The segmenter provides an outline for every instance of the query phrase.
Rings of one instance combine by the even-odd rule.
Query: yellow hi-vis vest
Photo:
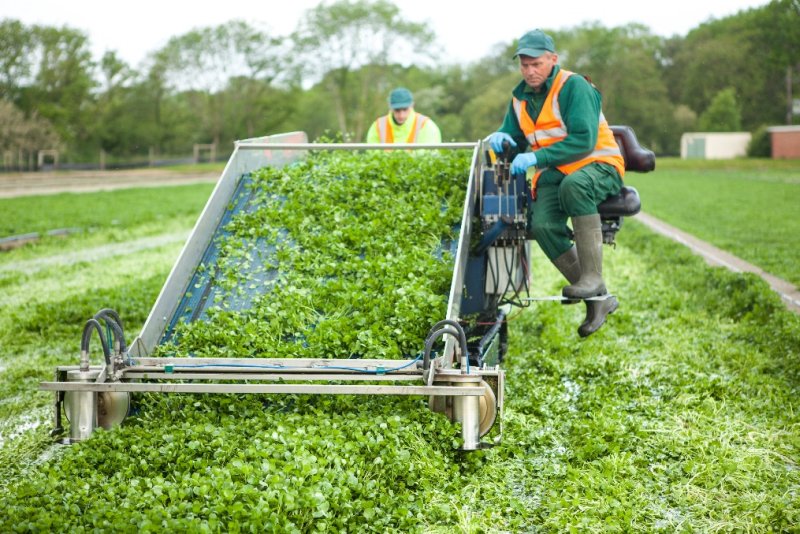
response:
[[[575,73],[561,69],[558,73],[548,94],[536,122],[531,118],[526,109],[526,102],[513,97],[513,106],[521,129],[530,145],[530,150],[535,150],[549,146],[565,138],[568,132],[562,118],[558,101],[559,94],[566,80]],[[555,166],[558,170],[565,174],[569,174],[593,162],[604,162],[612,165],[618,170],[620,177],[624,177],[624,159],[605,118],[601,110],[599,118],[599,132],[596,146],[590,154],[583,158],[571,163]],[[536,185],[540,176],[544,169],[537,169],[532,179],[531,186],[532,196],[536,200]]]
[[[377,132],[381,143],[395,143],[393,130],[391,126],[392,115],[390,113],[377,119]],[[406,143],[415,143],[419,133],[430,118],[414,111],[414,121]]]

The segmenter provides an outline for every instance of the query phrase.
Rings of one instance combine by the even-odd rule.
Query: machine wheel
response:
[[[482,380],[480,384],[484,387],[484,393],[479,399],[480,406],[479,411],[479,434],[481,438],[488,433],[496,421],[497,415],[497,398],[492,388],[486,381]],[[429,409],[437,413],[445,414],[452,422],[453,416],[452,397],[444,396],[430,396],[428,400]]]
[[[98,394],[98,426],[107,430],[122,423],[122,422],[128,414],[130,409],[130,393],[124,392],[103,392]]]
[[[102,392],[97,394],[97,425],[107,430],[120,424],[129,413],[130,405],[130,394],[126,392]],[[66,392],[64,396],[65,417],[69,421],[71,397],[70,392]]]
[[[485,381],[481,381],[485,391],[483,395],[480,398],[480,410],[479,414],[480,418],[479,429],[479,435],[482,437],[488,433],[496,421],[497,415],[497,399],[495,394],[490,385]]]

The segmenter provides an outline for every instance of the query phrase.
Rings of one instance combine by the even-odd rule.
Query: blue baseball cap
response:
[[[393,90],[390,94],[388,101],[391,109],[401,109],[411,107],[413,104],[413,97],[411,92],[407,89],[403,87],[400,87]]]

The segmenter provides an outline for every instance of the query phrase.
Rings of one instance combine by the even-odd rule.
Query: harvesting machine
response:
[[[267,166],[280,167],[304,159],[311,150],[384,150],[386,146],[372,144],[308,143],[305,133],[297,132],[238,141],[225,169],[169,275],[139,335],[128,345],[118,313],[104,308],[86,322],[82,337],[79,365],[57,367],[54,381],[41,383],[40,389],[54,392],[54,436],[64,433],[63,414],[69,421],[68,435],[61,442],[70,443],[88,438],[96,427],[110,428],[122,422],[129,413],[132,392],[393,395],[427,396],[429,408],[460,424],[463,450],[477,450],[501,441],[505,375],[501,365],[507,346],[506,315],[512,306],[524,306],[537,299],[528,297],[529,277],[529,242],[526,232],[526,214],[531,191],[525,177],[509,175],[511,154],[495,155],[486,142],[427,145],[390,145],[394,149],[471,150],[471,166],[463,171],[466,188],[461,219],[454,231],[459,238],[451,244],[452,270],[446,312],[441,321],[431,326],[427,339],[420,339],[421,355],[407,359],[335,358],[186,358],[154,357],[155,348],[171,339],[180,322],[202,321],[221,289],[207,267],[215,265],[227,222],[236,214],[254,208],[257,201],[249,186],[252,172]],[[624,217],[639,212],[638,192],[629,186],[601,206],[605,242],[612,243]],[[613,129],[630,170],[647,172],[656,164],[652,152],[640,148],[631,128],[618,126]],[[227,305],[245,310],[259,290],[266,293],[267,284],[258,286]],[[90,363],[90,339],[97,332],[104,358],[100,365]],[[499,429],[490,441],[481,441],[499,420]]]

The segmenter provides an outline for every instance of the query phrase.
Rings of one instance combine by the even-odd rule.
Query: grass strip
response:
[[[800,262],[800,221],[796,214],[800,201],[800,162],[788,160],[678,160],[666,158],[659,160],[656,172],[647,174],[630,173],[626,178],[626,182],[636,187],[640,194],[644,211],[664,221],[762,268],[772,274],[800,286],[800,273],[796,267]]]

